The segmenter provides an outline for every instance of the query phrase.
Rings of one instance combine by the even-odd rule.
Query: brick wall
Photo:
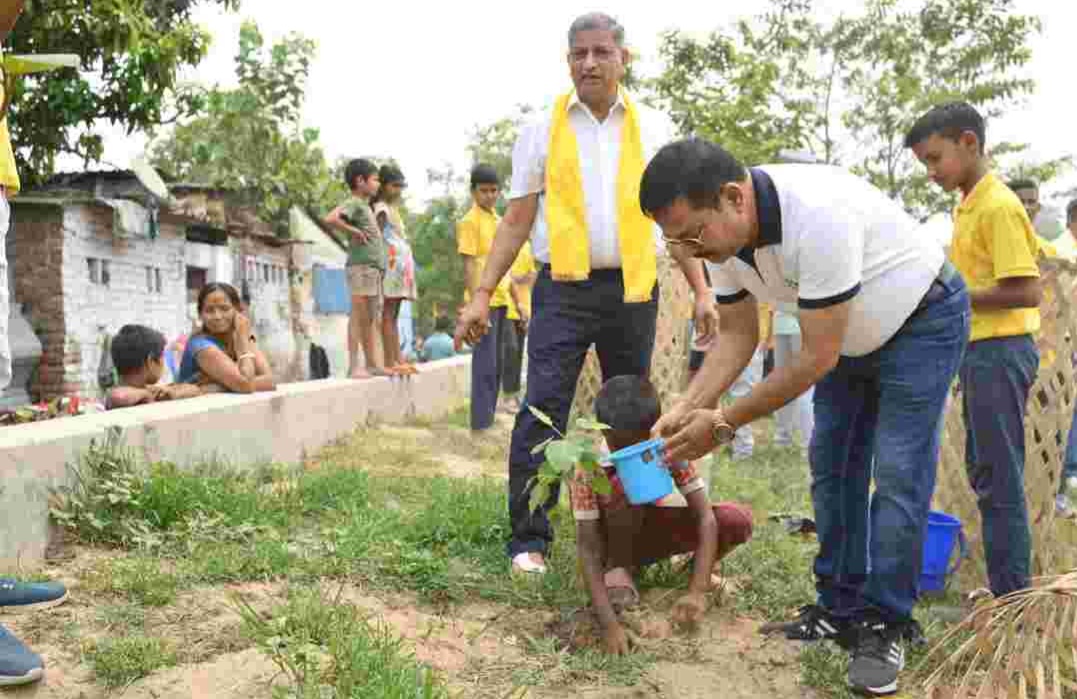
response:
[[[64,230],[62,209],[57,206],[25,204],[14,200],[12,226],[7,239],[7,250],[13,295],[13,303],[23,303],[23,312],[43,345],[39,368],[31,380],[30,391],[33,397],[49,397],[63,394],[69,386],[65,386],[65,319],[62,280]]]
[[[110,208],[100,205],[68,205],[64,211],[65,243],[63,255],[63,295],[66,312],[65,389],[76,388],[81,395],[99,396],[97,376],[102,356],[104,334],[113,335],[125,324],[138,323],[158,329],[169,341],[189,330],[186,303],[186,274],[184,262],[185,229],[181,226],[162,222],[157,238],[152,239],[145,233],[115,235],[113,230],[114,214]],[[108,280],[104,279],[106,263]]]

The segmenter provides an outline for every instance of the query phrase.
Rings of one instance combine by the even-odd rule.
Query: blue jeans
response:
[[[532,513],[529,508],[530,492],[529,483],[546,457],[541,453],[532,454],[531,449],[555,434],[530,412],[529,406],[534,406],[551,418],[559,431],[565,432],[577,382],[589,347],[595,345],[604,378],[622,375],[648,376],[655,338],[659,290],[656,284],[651,302],[626,304],[621,270],[593,270],[589,279],[581,282],[554,282],[547,266],[543,266],[532,293],[533,314],[529,330],[527,380],[524,401],[515,421],[509,456],[509,506],[511,537],[507,547],[510,557],[525,552],[545,552],[554,535],[546,513],[559,497],[556,488],[546,506]]]
[[[1077,477],[1077,410],[1074,411],[1071,427],[1068,435],[1060,487],[1060,492],[1065,492],[1066,488],[1066,479],[1073,477]]]
[[[810,449],[813,503],[820,547],[814,566],[819,603],[838,617],[849,618],[871,606],[893,622],[908,620],[918,595],[918,581],[928,512],[935,485],[943,413],[948,394],[967,343],[971,316],[969,296],[959,274],[945,281],[936,281],[921,307],[884,346],[864,357],[842,357],[835,369],[816,385],[814,397],[815,422]],[[868,496],[872,476],[875,482],[875,494]]]
[[[484,430],[493,425],[502,378],[503,348],[504,342],[503,327],[506,323],[507,308],[503,307],[490,308],[489,317],[490,329],[473,349],[471,372],[470,417],[470,429],[475,430]]]
[[[1039,355],[1033,338],[1029,335],[980,340],[970,343],[960,373],[963,398],[963,413],[967,428],[966,465],[971,486],[977,497],[983,524],[983,542],[991,592],[999,596],[1027,587],[1030,573],[1031,541],[1024,483],[1025,443],[1024,417],[1028,397],[1038,369]]]

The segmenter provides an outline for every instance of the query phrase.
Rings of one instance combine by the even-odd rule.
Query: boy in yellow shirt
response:
[[[508,309],[511,301],[508,274],[499,282],[490,302],[489,331],[474,347],[472,358],[471,385],[470,429],[476,433],[492,426],[501,384],[504,335]],[[491,165],[477,164],[471,172],[471,189],[473,205],[464,217],[457,222],[456,228],[458,252],[463,258],[465,266],[466,301],[474,297],[497,229],[499,218],[494,208],[500,192],[500,181],[496,171]]]
[[[1030,530],[1024,490],[1024,418],[1027,399],[1038,370],[1039,356],[1034,337],[1039,330],[1042,289],[1037,261],[1040,245],[1028,215],[1018,196],[991,172],[985,152],[985,125],[982,116],[968,103],[956,102],[936,106],[914,124],[904,142],[927,168],[929,177],[947,191],[960,190],[963,196],[955,215],[955,231],[949,255],[969,287],[972,305],[971,337],[959,375],[962,388],[963,411],[967,427],[966,463],[971,485],[976,494],[983,522],[983,539],[991,591],[997,597],[1028,586],[1030,570]]]

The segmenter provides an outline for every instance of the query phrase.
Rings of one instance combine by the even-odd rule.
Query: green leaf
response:
[[[545,454],[547,462],[557,469],[562,474],[570,472],[575,468],[582,450],[580,446],[569,441],[563,440],[552,442],[546,449]]]
[[[604,471],[602,471],[593,475],[591,485],[594,492],[599,495],[607,496],[612,495],[613,491],[612,486],[607,476]]]
[[[529,505],[530,511],[533,513],[546,503],[550,496],[551,490],[549,485],[540,482],[535,484],[531,490]]]
[[[551,443],[555,438],[551,437],[532,448],[530,452],[532,455],[536,455],[546,449]]]
[[[548,462],[544,462],[540,467],[535,478],[540,482],[547,483],[557,483],[561,478],[561,471],[555,466]]]
[[[528,405],[529,410],[535,418],[548,427],[560,433],[556,428],[551,418],[542,411],[532,405]]]
[[[606,431],[611,429],[610,426],[590,418],[582,417],[576,421],[576,427],[581,430],[594,432],[597,431]]]

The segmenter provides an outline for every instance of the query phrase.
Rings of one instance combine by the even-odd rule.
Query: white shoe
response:
[[[514,571],[519,571],[532,574],[545,574],[547,571],[546,565],[535,562],[526,551],[515,556],[512,560],[512,566]]]

